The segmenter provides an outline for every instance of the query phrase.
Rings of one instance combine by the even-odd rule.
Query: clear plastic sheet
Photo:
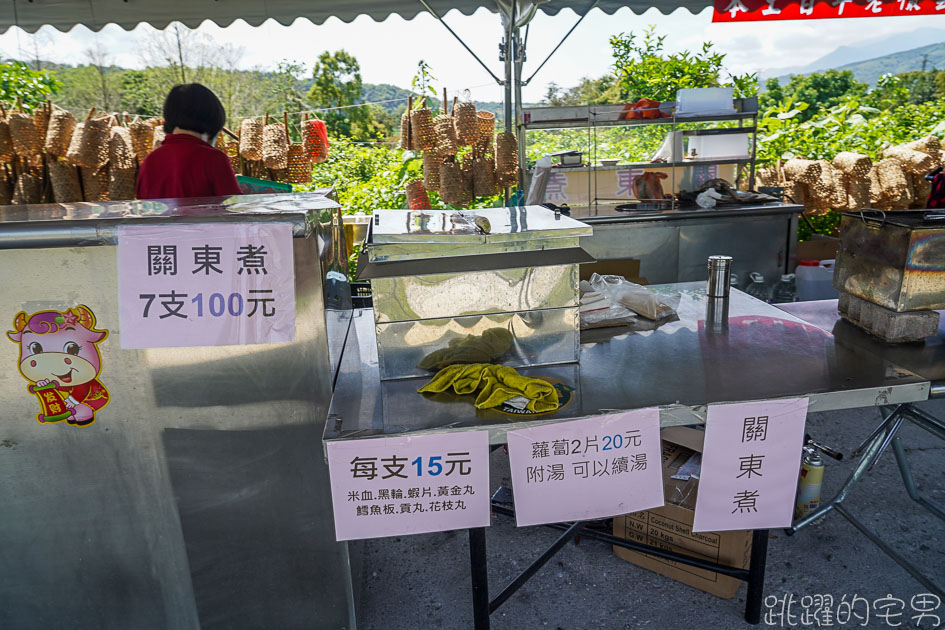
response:
[[[605,299],[594,301],[582,299],[582,304],[590,308],[599,304],[600,308],[581,313],[581,329],[587,329],[616,326],[629,326],[634,330],[651,330],[675,317],[681,295],[675,294],[668,296],[658,295],[645,287],[630,282],[620,276],[602,276],[594,273],[589,281],[582,281],[580,287],[583,296],[601,294]]]

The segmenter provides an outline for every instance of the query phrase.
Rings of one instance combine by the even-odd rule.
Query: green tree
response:
[[[128,70],[121,73],[120,79],[120,106],[122,110],[134,115],[143,115],[147,116],[154,115],[161,111],[162,103],[157,101],[157,95],[146,71],[140,70]]]
[[[17,61],[6,63],[0,64],[0,101],[12,104],[20,99],[24,108],[31,111],[38,104],[56,95],[63,84],[46,70],[31,70],[27,64]]]
[[[882,110],[893,110],[909,102],[909,88],[907,83],[900,75],[884,74],[877,81],[876,87],[862,100],[867,106]]]
[[[415,94],[424,97],[432,97],[432,102],[427,104],[432,108],[436,108],[436,104],[439,102],[437,91],[433,84],[436,79],[432,74],[430,65],[421,58],[418,62],[417,70],[411,82],[411,88]],[[415,108],[419,108],[423,99],[415,99]]]
[[[773,107],[778,103],[790,99],[794,102],[802,102],[807,104],[808,108],[800,114],[800,121],[805,121],[838,105],[848,98],[861,98],[865,96],[868,88],[867,84],[857,81],[852,71],[840,71],[832,69],[821,73],[812,73],[808,75],[794,75],[786,85],[781,85],[778,79],[769,79],[766,83],[766,92],[760,95],[759,108],[764,111]]]
[[[353,107],[362,100],[362,82],[359,64],[355,57],[342,49],[332,54],[326,51],[320,55],[313,68],[313,84],[308,93],[308,101],[317,108],[341,108],[325,112],[322,116],[330,133],[360,139],[374,139],[371,110],[367,106]]]
[[[276,106],[278,111],[298,112],[307,109],[305,96],[300,90],[301,78],[304,68],[301,64],[284,60],[278,63],[275,71],[269,74],[266,89],[267,94]]]
[[[934,100],[938,97],[937,93],[936,80],[939,71],[935,69],[928,71],[923,71],[919,70],[902,73],[896,76],[901,80],[908,90],[908,102],[912,104],[918,104],[928,102]]]
[[[602,104],[618,102],[622,97],[615,77],[610,74],[596,79],[586,77],[575,87],[563,89],[553,82],[548,85],[543,103],[553,106],[569,106],[593,104]]]
[[[757,93],[757,79],[755,74],[733,75],[723,69],[725,55],[714,51],[712,42],[703,43],[701,51],[694,53],[686,51],[671,55],[665,52],[666,35],[656,35],[655,26],[650,26],[643,33],[642,42],[634,33],[623,33],[611,37],[610,42],[614,59],[614,72],[620,96],[623,100],[645,98],[661,101],[671,101],[675,99],[677,89],[734,86],[736,97],[752,96]],[[727,75],[727,80],[722,79],[723,72]]]

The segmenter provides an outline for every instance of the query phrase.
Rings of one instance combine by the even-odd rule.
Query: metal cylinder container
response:
[[[732,257],[723,255],[714,255],[708,257],[707,266],[707,293],[708,297],[728,297],[730,289]]]

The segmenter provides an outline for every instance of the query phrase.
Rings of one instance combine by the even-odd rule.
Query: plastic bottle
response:
[[[750,282],[744,291],[753,297],[763,301],[769,301],[769,292],[762,274],[758,272],[752,272],[749,274],[750,278]]]
[[[772,298],[772,303],[783,303],[794,302],[796,299],[795,274],[784,274],[774,288]]]
[[[796,276],[797,296],[799,301],[804,301],[836,299],[840,294],[832,285],[835,260],[829,260],[820,261],[814,260],[800,260],[796,269]]]

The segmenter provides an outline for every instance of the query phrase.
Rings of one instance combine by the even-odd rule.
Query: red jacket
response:
[[[149,154],[141,165],[136,186],[136,198],[143,199],[180,198],[237,195],[241,193],[228,158],[225,154],[197,137],[186,134],[171,134],[166,136],[162,145]]]

